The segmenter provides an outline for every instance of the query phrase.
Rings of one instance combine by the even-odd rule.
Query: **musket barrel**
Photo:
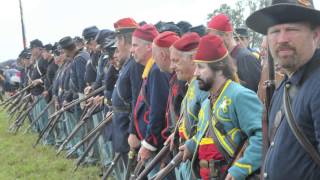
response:
[[[74,152],[84,143],[87,141],[99,131],[103,128],[106,127],[104,126],[111,122],[112,118],[112,113],[109,113],[104,120],[99,123],[98,126],[97,126],[90,131],[82,140],[72,147],[70,151],[66,156],[66,158],[69,158],[72,154]]]
[[[101,92],[105,89],[105,86],[103,86],[99,88],[89,94],[83,98],[82,99],[78,99],[69,103],[61,108],[60,110],[56,112],[48,118],[50,119],[59,114],[71,108],[76,105],[81,103],[82,102],[87,100],[93,96],[94,96]]]
[[[170,153],[170,147],[169,143],[167,144],[166,144],[152,160],[139,175],[137,178],[137,180],[141,180],[148,175],[155,166],[162,160],[164,156],[168,154],[169,151]]]

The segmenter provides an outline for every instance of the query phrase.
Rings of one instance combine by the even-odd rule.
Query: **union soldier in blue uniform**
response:
[[[275,91],[273,96],[269,113],[269,119],[268,128],[270,144],[262,167],[264,179],[279,180],[285,179],[300,180],[308,179],[315,180],[320,178],[319,148],[320,136],[320,111],[319,107],[320,103],[320,64],[319,66],[320,52],[318,48],[320,40],[320,11],[315,9],[311,0],[273,0],[272,5],[257,11],[250,15],[246,21],[248,27],[259,33],[266,35],[269,49],[273,59],[279,64],[284,71],[286,75],[284,79]],[[295,133],[297,129],[306,137],[302,138]],[[309,141],[309,146],[300,144]]]
[[[42,94],[44,91],[44,82],[48,65],[48,61],[44,59],[42,55],[43,47],[42,42],[37,39],[30,42],[30,46],[32,53],[32,57],[34,60],[34,66],[31,72],[31,79],[33,84],[37,85],[33,87],[30,92],[34,97],[36,99],[40,99],[38,103],[35,106],[33,110],[33,116],[35,117],[44,109],[46,105],[46,101],[43,95]],[[47,125],[48,121],[48,115],[46,112],[39,120],[36,124],[37,124],[40,131]],[[49,134],[43,142],[44,144],[48,144],[53,145],[54,143],[54,138],[52,134]]]
[[[132,38],[132,32],[139,26],[133,19],[129,18],[123,18],[114,23],[114,27],[116,31],[116,45],[117,49],[115,54],[115,58],[116,64],[119,69],[119,75],[113,90],[111,99],[112,105],[113,116],[112,123],[112,139],[113,151],[121,154],[121,161],[118,162],[120,168],[117,169],[121,172],[116,173],[116,179],[124,179],[125,170],[126,169],[122,167],[126,165],[128,157],[127,154],[129,152],[130,148],[128,144],[129,126],[131,120],[132,122],[132,110],[136,102],[141,85],[142,80],[141,75],[143,70],[143,66],[135,62],[130,53]]]
[[[145,66],[142,76],[143,81],[137,101],[134,110],[133,130],[132,128],[128,139],[130,147],[135,149],[138,148],[141,140],[141,146],[139,152],[140,161],[150,161],[155,155],[157,151],[163,146],[164,140],[160,133],[165,127],[165,114],[167,101],[169,90],[169,81],[170,75],[169,73],[161,72],[158,66],[154,62],[152,55],[152,40],[159,34],[153,25],[146,24],[134,30],[131,51],[132,52],[136,61],[137,62]],[[160,166],[158,164],[147,176],[151,176],[159,170]]]
[[[84,97],[85,80],[84,76],[85,68],[87,62],[90,57],[89,53],[76,49],[75,43],[71,37],[68,36],[63,38],[59,41],[60,46],[64,49],[64,52],[68,58],[72,59],[70,64],[69,71],[67,71],[69,75],[69,81],[64,82],[70,84],[65,85],[64,100],[63,104],[70,102],[74,99],[80,98]],[[76,106],[72,109],[73,113],[66,112],[67,124],[67,129],[69,134],[75,126],[80,117],[81,111],[80,106]],[[83,132],[82,130],[73,138],[73,146],[77,142],[81,140]],[[82,154],[82,148],[79,147],[77,156]]]
[[[48,70],[48,78],[47,83],[52,82],[51,87],[52,85],[51,91],[53,103],[53,108],[54,110],[58,110],[62,107],[63,89],[63,85],[62,85],[64,73],[66,69],[66,64],[70,62],[69,60],[68,62],[63,51],[58,43],[56,43],[53,48],[54,59],[52,63],[54,63],[55,65],[52,64],[52,70],[56,68],[54,67],[57,66],[58,68],[54,74],[54,78],[50,81],[51,77],[49,67]],[[55,143],[57,147],[61,145],[62,141],[64,140],[66,136],[65,127],[65,119],[66,118],[62,117],[63,120],[58,122],[58,124],[56,125],[54,133],[55,133]]]

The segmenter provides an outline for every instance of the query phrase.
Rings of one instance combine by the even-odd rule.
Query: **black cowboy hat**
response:
[[[67,36],[65,37],[61,39],[60,38],[59,44],[62,49],[68,49],[75,46],[74,40],[69,36]]]
[[[247,26],[253,30],[259,33],[263,34],[267,34],[268,28],[275,25],[284,23],[305,22],[309,22],[313,24],[320,24],[320,11],[315,9],[312,0],[273,0],[271,6],[261,9],[255,12],[248,17],[246,21]]]

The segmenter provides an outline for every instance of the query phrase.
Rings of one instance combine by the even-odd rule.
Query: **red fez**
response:
[[[152,42],[154,39],[158,34],[158,32],[155,26],[150,24],[146,24],[142,26],[137,28],[133,33],[133,36],[141,39],[147,41]]]
[[[228,52],[221,38],[215,35],[206,35],[201,38],[198,49],[196,53],[195,59],[194,62],[211,63],[217,62],[223,60],[228,54]]]
[[[138,27],[139,26],[137,22],[134,19],[130,18],[124,18],[122,19],[121,19],[114,23],[114,27],[116,31],[119,31],[123,29],[134,29]]]
[[[165,48],[169,48],[173,43],[179,39],[179,36],[174,32],[168,31],[166,31],[160,34],[155,38],[153,42],[159,47]]]
[[[194,32],[190,32],[185,34],[178,40],[172,45],[178,50],[186,52],[193,50],[197,48],[200,40],[200,36],[196,33]]]
[[[212,17],[212,18],[208,23],[208,28],[211,29],[220,31],[225,32],[229,32],[233,31],[232,25],[230,21],[229,17],[224,14],[219,14],[219,15]]]

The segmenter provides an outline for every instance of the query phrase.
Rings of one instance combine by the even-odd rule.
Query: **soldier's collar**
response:
[[[305,75],[306,76],[310,73],[310,68],[313,68],[310,66],[313,66],[316,62],[320,60],[320,49],[317,49],[314,54],[310,61],[309,61],[301,67],[294,73],[293,74],[290,78],[286,75],[287,82],[289,82],[294,85],[301,85],[305,79]]]
[[[154,63],[154,60],[151,58],[150,57],[145,67],[142,75],[142,79],[144,79],[148,77],[149,73],[150,72],[152,67]]]

